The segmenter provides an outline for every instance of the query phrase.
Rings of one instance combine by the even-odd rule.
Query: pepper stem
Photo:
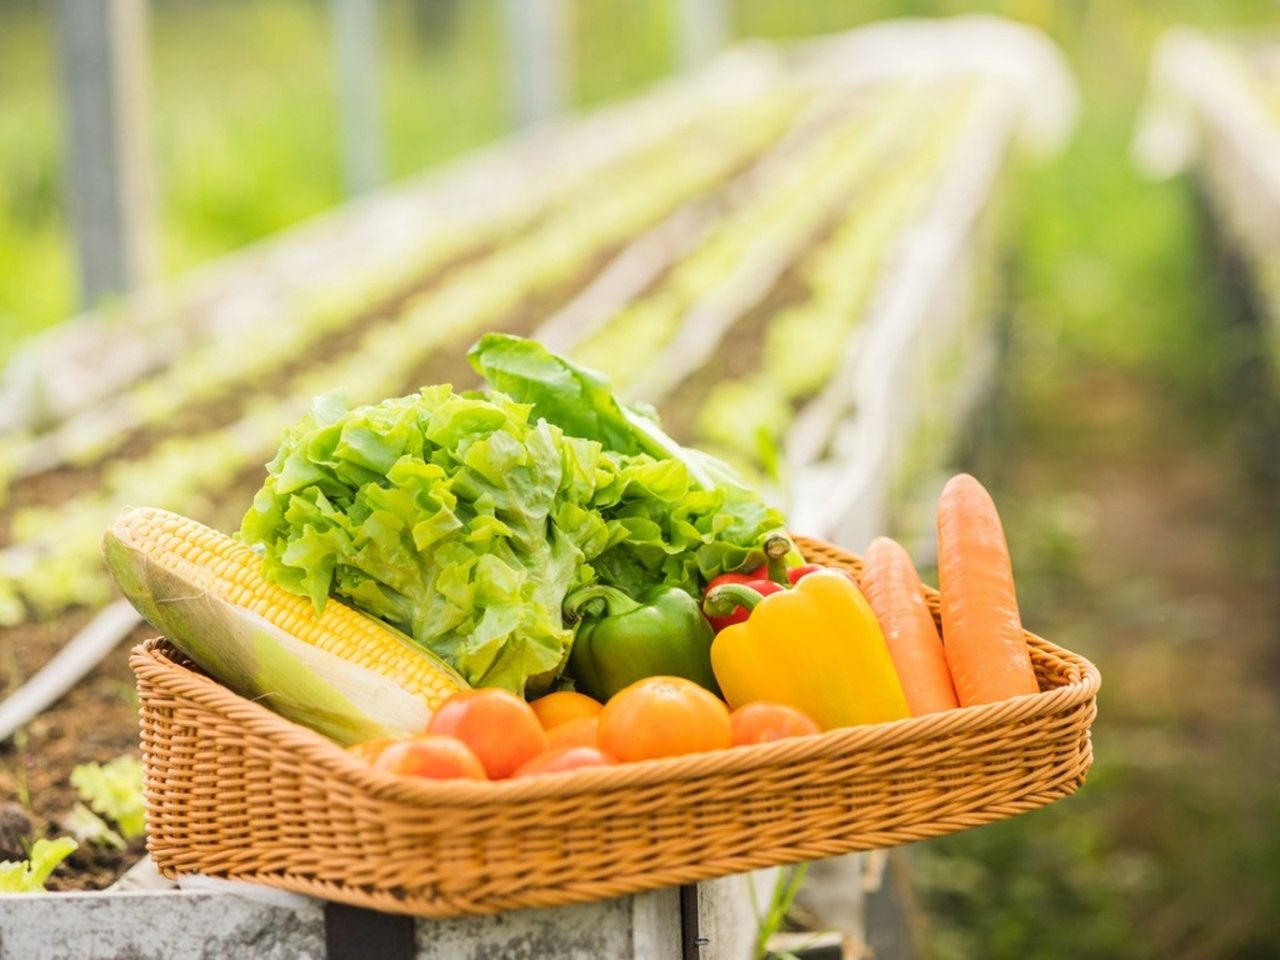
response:
[[[764,595],[744,584],[724,583],[708,592],[703,601],[703,612],[710,617],[718,617],[729,616],[739,605],[750,612],[764,599]]]
[[[596,583],[579,588],[566,596],[562,607],[564,616],[571,622],[580,618],[580,612],[582,607],[594,600],[600,599],[604,601],[607,616],[618,616],[638,609],[641,605],[619,589],[605,584]]]
[[[769,578],[773,581],[784,585],[788,583],[787,568],[787,556],[796,549],[793,542],[784,532],[779,531],[770,534],[764,541],[763,548],[766,558],[767,569]]]

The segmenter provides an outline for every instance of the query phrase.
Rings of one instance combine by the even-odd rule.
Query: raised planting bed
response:
[[[1189,171],[1200,185],[1221,235],[1244,266],[1251,299],[1267,326],[1273,370],[1280,359],[1280,34],[1205,33],[1179,26],[1162,34],[1153,56],[1147,106],[1137,132],[1134,155],[1145,173],[1162,178]]]

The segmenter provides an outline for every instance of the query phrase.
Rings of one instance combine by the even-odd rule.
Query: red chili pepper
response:
[[[784,585],[763,577],[753,579],[746,575],[736,574],[725,574],[709,583],[707,593],[724,583],[738,583],[764,596],[784,590]],[[716,633],[728,626],[747,621],[750,611],[745,607],[739,604],[726,616],[707,617]],[[736,578],[731,580],[723,579],[726,577]]]
[[[848,571],[842,568],[834,567],[827,567],[816,564],[806,564],[801,566],[790,568],[786,571],[788,579],[793,586],[801,579],[811,573],[824,570],[831,570],[843,575],[856,584],[856,578]]]
[[[748,584],[755,580],[769,579],[768,563],[762,563],[755,569],[744,572],[734,572],[724,573],[714,578],[709,582],[704,594],[724,583]]]
[[[748,585],[757,580],[768,579],[767,562],[753,570],[745,572],[732,572],[724,573],[712,579],[708,584],[704,592],[704,596],[719,586],[730,583]],[[714,630],[717,632],[725,626],[736,621],[727,616],[718,618],[709,618]],[[740,606],[734,613],[742,609]]]
[[[789,582],[793,585],[803,577],[811,573],[824,569],[821,565],[815,564],[807,564],[790,568],[786,571]]]

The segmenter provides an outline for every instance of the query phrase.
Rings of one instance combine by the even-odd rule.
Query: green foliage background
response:
[[[161,269],[169,275],[271,233],[342,201],[327,6],[314,0],[151,0],[150,15],[153,156],[161,232]],[[1041,0],[973,4],[935,0],[805,0],[739,0],[731,5],[734,36],[790,37],[841,29],[888,16],[948,15],[986,9],[1042,28],[1064,44],[1086,92],[1084,125],[1068,157],[1025,187],[1027,240],[1047,255],[1028,257],[1037,285],[1071,298],[1070,310],[1092,318],[1109,314],[1106,276],[1088,256],[1054,257],[1084,223],[1102,232],[1094,251],[1119,254],[1136,269],[1125,273],[1161,289],[1167,280],[1186,286],[1186,276],[1151,259],[1187,226],[1159,191],[1137,184],[1124,153],[1152,39],[1169,22],[1248,24],[1276,17],[1267,0],[1057,3]],[[60,181],[64,159],[52,5],[30,0],[0,1],[0,358],[26,333],[70,315],[76,303],[73,257]],[[508,129],[504,41],[499,0],[384,0],[381,19],[383,116],[390,174],[402,176],[491,140]],[[580,106],[626,95],[673,69],[674,0],[569,0],[572,103]],[[1142,350],[1128,323],[1110,322],[1107,330],[1062,324],[1108,350]]]

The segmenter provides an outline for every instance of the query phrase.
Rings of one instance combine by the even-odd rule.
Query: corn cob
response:
[[[448,666],[395,629],[331,599],[319,615],[309,601],[261,578],[261,558],[243,544],[185,517],[154,508],[127,510],[105,534],[103,544],[104,560],[123,591],[140,613],[203,669],[242,695],[266,700],[277,711],[346,743],[380,736],[420,732],[443,700],[467,684]]]

